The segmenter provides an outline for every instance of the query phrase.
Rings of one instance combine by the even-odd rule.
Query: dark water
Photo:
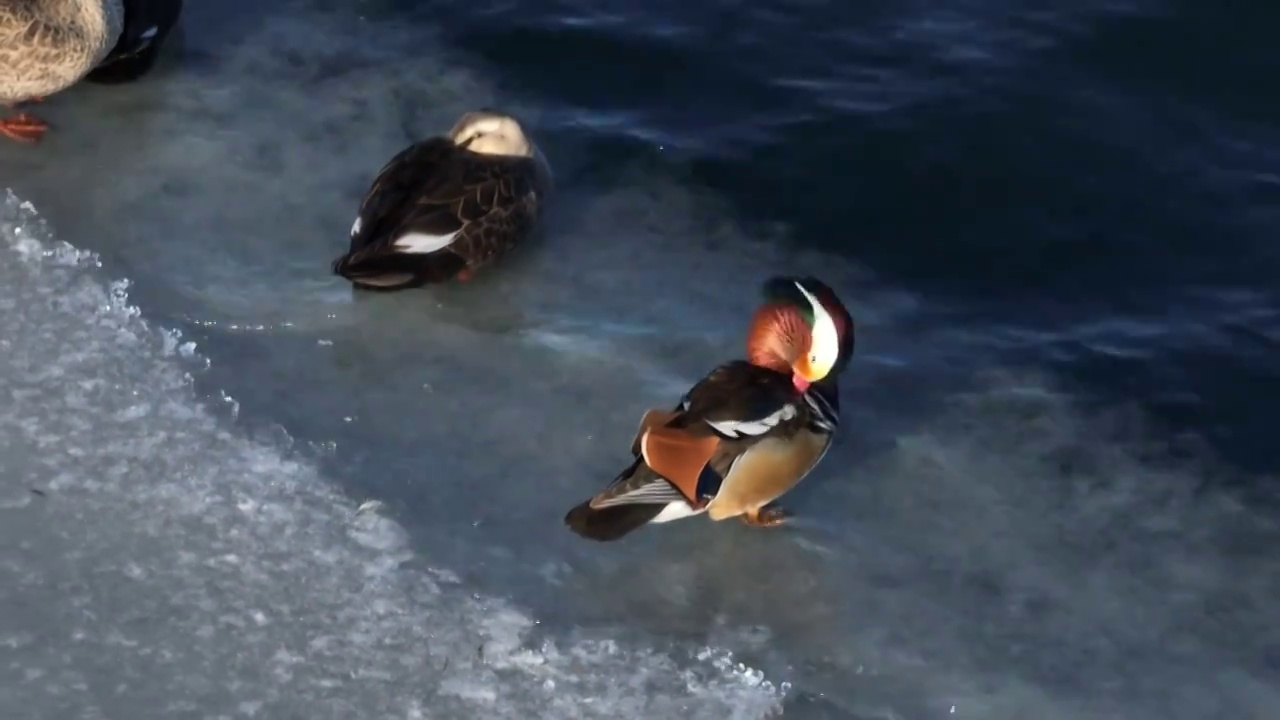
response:
[[[789,242],[834,251],[922,295],[942,321],[975,335],[973,344],[1009,359],[1047,365],[1110,399],[1139,399],[1177,427],[1193,427],[1247,468],[1272,472],[1278,468],[1267,417],[1280,394],[1280,180],[1280,92],[1272,81],[1280,67],[1274,41],[1280,10],[1266,3],[1138,2],[874,2],[477,3],[424,10],[413,16],[437,25],[457,45],[483,59],[505,93],[532,98],[557,125],[556,138],[590,147],[587,181],[608,183],[611,167],[649,157],[662,170],[723,193],[740,216],[762,225],[787,223]]]

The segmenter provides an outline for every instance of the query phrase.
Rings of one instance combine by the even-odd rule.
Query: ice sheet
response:
[[[412,718],[758,718],[775,708],[783,690],[720,650],[693,647],[670,655],[646,647],[539,632],[538,620],[514,603],[474,593],[447,569],[405,564],[414,558],[400,526],[373,510],[356,515],[356,504],[336,493],[310,462],[236,434],[196,400],[187,371],[201,360],[190,343],[148,324],[127,298],[126,283],[100,278],[96,257],[50,238],[30,207],[9,195],[0,214],[0,537],[0,715],[7,719],[115,717]]]

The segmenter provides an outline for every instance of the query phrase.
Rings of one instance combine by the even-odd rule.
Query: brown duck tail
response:
[[[604,542],[617,540],[648,523],[662,512],[665,506],[661,504],[633,504],[612,506],[600,509],[591,508],[589,499],[571,509],[564,518],[565,524],[576,534],[588,539]]]
[[[183,8],[183,0],[163,0],[159,2],[138,2],[134,0],[125,0],[125,27],[116,45],[96,68],[87,74],[85,80],[99,84],[122,84],[136,81],[150,72],[167,39],[179,21]]]
[[[372,254],[350,253],[337,258],[333,263],[333,272],[347,279],[357,286],[365,289],[390,291],[410,288],[432,283],[445,282],[456,277],[466,269],[466,262],[457,254],[446,250],[429,254],[410,254],[398,253]]]
[[[89,82],[102,85],[115,85],[135,82],[147,74],[153,67],[160,51],[160,46],[154,44],[134,54],[106,60],[84,77]]]

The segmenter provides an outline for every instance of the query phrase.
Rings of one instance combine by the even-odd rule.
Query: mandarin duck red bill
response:
[[[753,526],[775,526],[785,521],[786,511],[772,503],[801,481],[823,459],[839,423],[838,377],[851,361],[854,347],[854,320],[831,288],[814,277],[774,277],[764,284],[765,303],[754,312],[747,337],[747,358],[722,363],[695,384],[672,410],[651,409],[644,414],[631,446],[632,461],[604,490],[569,511],[564,523],[580,536],[599,541],[616,540],[643,526],[704,514],[716,521],[736,517]]]

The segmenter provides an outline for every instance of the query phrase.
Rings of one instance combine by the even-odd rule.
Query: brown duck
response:
[[[380,171],[363,200],[351,230],[349,251],[334,261],[332,270],[363,289],[396,290],[456,279],[465,280],[515,247],[535,229],[551,190],[551,176],[546,161],[514,117],[484,109],[462,115],[447,136],[432,138],[412,145],[393,157]]]
[[[0,0],[0,104],[16,111],[0,118],[0,134],[22,142],[39,142],[49,129],[47,122],[17,108],[22,104],[36,103],[83,80],[105,84],[127,83],[142,78],[152,67],[161,48],[182,14],[183,0]]]
[[[576,534],[598,541],[615,540],[646,524],[666,522],[704,513],[716,521],[738,516],[752,526],[772,526],[784,523],[787,513],[772,503],[805,477],[825,455],[839,422],[838,376],[847,367],[854,350],[854,320],[832,289],[814,277],[773,277],[764,284],[765,303],[754,313],[748,333],[747,360],[733,360],[717,366],[687,392],[673,410],[652,409],[645,413],[631,447],[633,460],[606,489],[569,511],[564,521]]]

